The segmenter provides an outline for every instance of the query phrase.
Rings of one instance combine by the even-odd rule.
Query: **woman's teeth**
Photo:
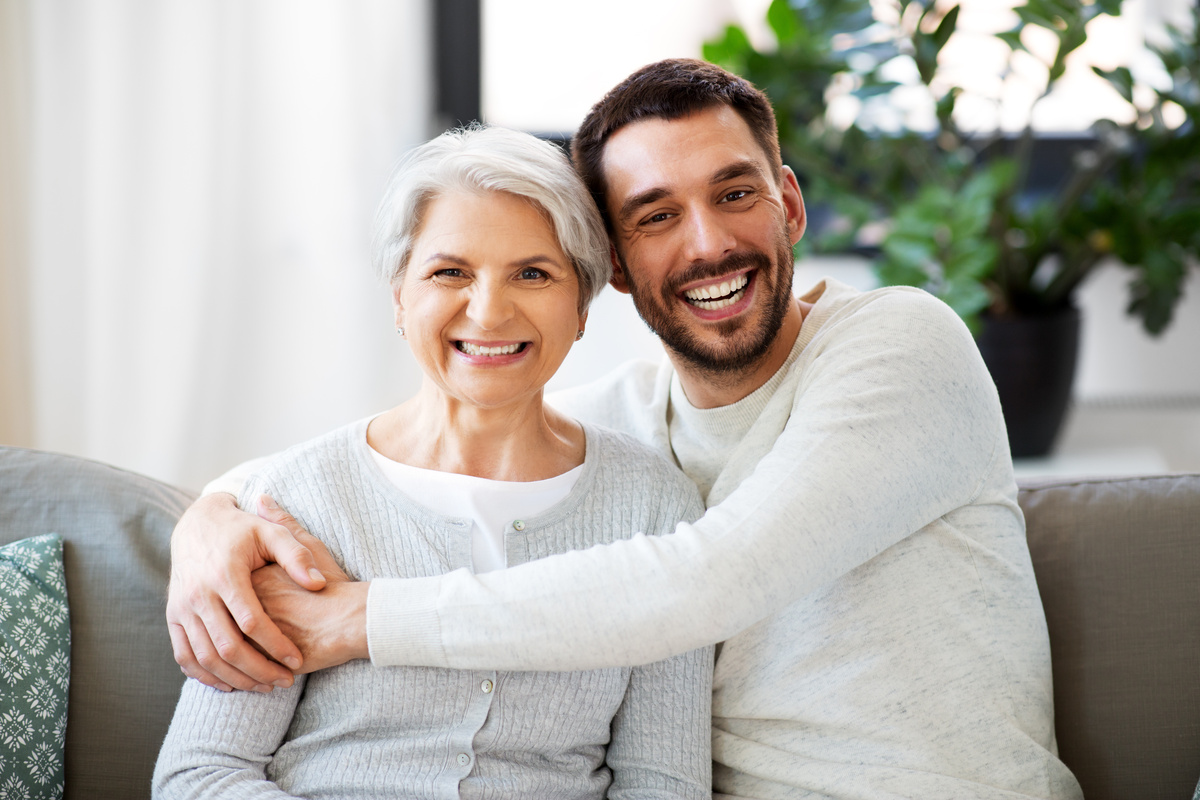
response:
[[[744,289],[749,282],[748,273],[744,273],[729,281],[700,287],[685,291],[684,296],[692,305],[709,310],[717,310],[736,303],[741,299]]]
[[[458,341],[458,349],[466,354],[474,356],[496,356],[512,354],[516,353],[523,347],[523,343],[518,343],[496,347],[480,346],[464,341]]]

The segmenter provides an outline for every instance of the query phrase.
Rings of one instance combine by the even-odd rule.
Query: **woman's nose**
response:
[[[482,330],[494,330],[512,318],[514,311],[512,300],[504,286],[499,286],[487,281],[483,281],[475,285],[467,310],[468,318]]]
[[[718,261],[736,249],[736,239],[725,225],[726,221],[718,210],[708,208],[692,211],[682,230],[687,238],[684,250],[691,261]]]

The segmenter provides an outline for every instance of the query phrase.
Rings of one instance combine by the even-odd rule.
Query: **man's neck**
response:
[[[799,334],[803,320],[811,306],[793,298],[777,334],[768,349],[758,361],[747,369],[732,373],[716,373],[696,367],[668,349],[668,353],[689,402],[697,408],[707,409],[730,405],[746,397],[767,382],[785,363]]]

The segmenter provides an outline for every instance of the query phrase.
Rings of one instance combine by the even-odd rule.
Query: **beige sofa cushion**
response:
[[[1061,756],[1079,779],[1088,800],[1190,797],[1200,774],[1200,475],[1024,483],[1019,497],[1027,519],[1030,546],[1051,636],[1058,739]]]

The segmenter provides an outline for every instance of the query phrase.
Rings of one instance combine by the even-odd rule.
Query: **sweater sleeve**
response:
[[[292,797],[266,778],[265,770],[288,730],[295,707],[303,691],[304,677],[299,675],[290,689],[277,689],[268,694],[239,691],[224,693],[190,679],[186,682],[155,767],[152,787],[155,800],[189,799],[283,800]]]
[[[434,578],[374,581],[369,595],[368,632],[374,663],[501,669],[583,669],[648,662],[727,639],[798,598],[833,581],[934,520],[975,500],[988,473],[1006,450],[1003,422],[993,385],[967,329],[946,305],[920,292],[893,292],[830,319],[809,343],[790,379],[799,380],[787,425],[745,480],[694,524],[681,523],[671,535],[641,536],[476,577],[462,570]]]

